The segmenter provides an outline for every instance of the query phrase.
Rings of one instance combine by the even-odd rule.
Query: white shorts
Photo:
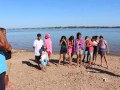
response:
[[[82,55],[83,55],[83,50],[79,50],[75,53]]]

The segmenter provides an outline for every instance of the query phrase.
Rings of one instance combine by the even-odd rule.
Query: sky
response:
[[[9,28],[19,28],[26,27],[30,28],[35,27],[44,27],[63,26],[120,26],[120,0],[0,0],[0,27]]]

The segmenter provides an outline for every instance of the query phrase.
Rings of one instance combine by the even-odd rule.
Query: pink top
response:
[[[90,39],[89,44],[89,51],[92,52],[94,51],[94,47],[93,46],[94,44]]]
[[[73,48],[72,45],[73,47],[72,43],[73,42],[68,40],[68,46],[69,44],[68,49],[71,48]]]
[[[73,53],[74,53],[74,42],[73,41],[69,41],[68,39],[68,52]]]
[[[46,50],[49,51],[52,53],[52,42],[51,38],[47,38],[49,39],[45,39],[44,42],[44,47],[48,49]]]
[[[84,41],[81,37],[80,39],[76,39],[75,42],[75,49],[77,53],[81,48],[83,51],[84,47]]]

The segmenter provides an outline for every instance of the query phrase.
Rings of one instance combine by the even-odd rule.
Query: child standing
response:
[[[89,64],[90,67],[93,61],[93,56],[94,46],[93,48],[94,44],[93,42],[94,40],[93,36],[91,40],[90,39],[88,44],[87,47],[89,47],[89,55],[90,55],[88,64]]]
[[[50,34],[46,34],[45,37],[44,44],[44,48],[48,49],[46,50],[48,54],[49,60],[51,59],[52,49],[52,41],[50,37]],[[49,65],[49,64],[48,63],[48,65]]]
[[[39,61],[41,57],[40,49],[42,48],[43,44],[43,40],[41,38],[41,34],[37,34],[37,39],[34,41],[33,46],[33,47],[35,51],[35,60],[37,60],[38,64],[39,67],[40,65],[39,66],[40,62],[41,61]]]
[[[60,64],[63,57],[63,65],[65,63],[65,59],[67,51],[67,43],[66,36],[62,36],[60,42],[60,44],[59,44],[61,47],[60,52],[60,56],[58,64],[60,65]]]
[[[88,48],[89,41],[89,37],[87,35],[85,38],[85,43],[86,45],[84,57],[84,62],[87,63],[88,62],[89,52],[89,46]]]
[[[105,61],[106,63],[108,69],[108,66],[106,56],[106,52],[109,53],[109,48],[106,40],[104,40],[103,36],[100,36],[99,39],[99,44],[98,42],[99,49],[99,53],[101,57],[101,65],[102,67],[102,62],[103,56]]]
[[[74,53],[74,36],[70,36],[69,40],[68,41],[68,51],[69,61],[69,65],[72,66],[72,57]]]
[[[81,38],[81,33],[79,32],[77,33],[77,37],[75,41],[75,49],[77,54],[77,67],[79,65],[79,68],[81,66],[82,63],[82,55],[83,55],[83,50],[84,50],[84,40]],[[79,64],[80,64],[80,65]]]
[[[94,62],[93,60],[93,64],[95,64],[97,58],[98,52],[98,36],[94,36],[94,42],[93,40],[94,46],[93,58]]]
[[[40,62],[41,60],[41,66],[42,64],[41,68],[45,73],[46,70],[46,66],[49,60],[47,51],[46,50],[48,49],[44,48],[43,47],[41,58]]]

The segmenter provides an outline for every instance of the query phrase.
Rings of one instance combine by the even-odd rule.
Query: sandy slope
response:
[[[81,68],[77,67],[77,69],[73,64],[73,67],[69,67],[68,69],[67,65],[63,66],[64,65],[56,66],[57,61],[58,63],[59,54],[53,54],[52,57],[51,66],[47,67],[47,72],[44,72],[40,70],[36,63],[34,59],[34,52],[27,51],[21,50],[13,50],[13,55],[12,59],[7,61],[8,67],[10,68],[10,72],[9,74],[10,82],[12,82],[8,85],[11,86],[6,90],[10,90],[11,87],[14,87],[14,90],[120,90],[120,56],[114,56],[110,55],[108,56],[109,70],[106,69],[97,65],[94,66],[90,69],[86,69],[86,65],[84,64]],[[98,65],[100,62],[99,57],[97,63]],[[11,69],[10,67],[10,63],[11,65]],[[74,56],[75,58],[75,55]],[[104,65],[105,67],[105,64]]]

